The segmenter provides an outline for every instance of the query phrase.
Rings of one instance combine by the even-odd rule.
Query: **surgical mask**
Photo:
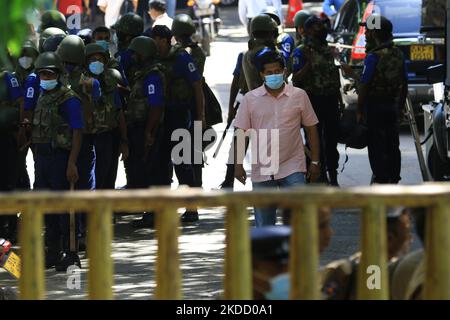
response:
[[[33,58],[31,57],[23,56],[18,59],[18,61],[21,67],[26,70],[30,68],[31,67],[33,62]]]
[[[96,41],[96,44],[100,45],[105,51],[109,51],[109,42],[105,40],[100,40]]]
[[[266,299],[271,300],[288,300],[289,298],[290,282],[290,278],[288,273],[284,273],[286,274],[281,274],[276,276],[270,280],[271,290],[271,291],[265,293],[265,295]]]
[[[40,84],[41,88],[48,91],[54,89],[58,84],[58,80],[56,79],[52,79],[54,80],[40,80]]]
[[[89,64],[89,69],[91,73],[95,75],[99,75],[99,74],[103,73],[104,69],[104,65],[103,63],[99,61],[96,61]]]
[[[281,88],[284,83],[284,75],[282,72],[281,74],[277,74],[269,75],[265,76],[265,84],[271,89],[275,90]]]

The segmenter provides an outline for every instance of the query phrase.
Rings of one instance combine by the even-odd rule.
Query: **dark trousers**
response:
[[[368,152],[370,164],[374,176],[373,183],[390,183],[397,184],[401,179],[400,175],[401,165],[401,155],[399,147],[399,134],[398,109],[394,102],[370,101],[367,107],[368,143]]]
[[[66,176],[67,164],[69,156],[69,152],[61,149],[53,149],[50,144],[37,144],[33,146],[33,152],[35,164],[35,175],[34,190],[49,190],[60,191],[69,189],[69,184]],[[65,251],[69,251],[70,232],[69,215],[65,212],[45,215],[45,228],[46,226],[45,239],[46,245],[48,249],[48,255],[55,257],[61,250]]]
[[[118,166],[118,157],[119,157],[117,132],[113,130],[94,135],[95,163],[95,185],[96,189],[114,189]]]
[[[317,127],[319,135],[320,145],[320,152],[321,172],[324,177],[326,171],[336,171],[339,165],[339,153],[337,149],[337,144],[339,116],[339,99],[338,95],[326,96],[321,96],[309,94],[308,95],[319,121]]]
[[[150,186],[158,185],[159,178],[158,165],[159,164],[158,157],[160,156],[159,151],[159,147],[161,139],[159,135],[155,138],[155,144],[147,150],[144,148],[145,134],[145,124],[143,123],[128,125],[129,156],[125,163],[124,163],[127,176],[127,188],[131,189],[142,188],[147,188]]]
[[[0,157],[0,192],[6,192],[14,190],[16,188],[18,177],[18,167],[19,155],[16,138],[12,133],[4,132],[0,132],[0,149],[2,153]],[[16,230],[17,222],[17,214],[12,214],[7,216],[3,215],[0,216],[0,237],[11,237]],[[3,229],[7,226],[8,232]]]

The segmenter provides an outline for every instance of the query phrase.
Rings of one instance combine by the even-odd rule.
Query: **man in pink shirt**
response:
[[[308,97],[304,90],[294,87],[290,84],[286,84],[285,79],[287,72],[284,59],[282,55],[268,48],[264,48],[257,54],[255,63],[264,81],[262,86],[247,93],[244,97],[235,120],[236,133],[237,137],[236,147],[235,176],[240,182],[245,183],[247,176],[242,164],[245,154],[244,137],[247,144],[250,135],[252,144],[252,169],[251,178],[254,189],[298,186],[305,184],[305,173],[311,182],[316,182],[320,174],[319,163],[319,140],[316,125],[318,121]],[[276,208],[255,208],[255,215],[256,227],[276,224]],[[303,141],[300,128],[305,128],[307,138],[311,148],[311,164],[307,170]]]

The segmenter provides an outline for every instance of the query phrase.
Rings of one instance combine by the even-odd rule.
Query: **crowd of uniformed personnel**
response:
[[[128,189],[154,186],[170,186],[174,170],[180,184],[196,187],[202,187],[202,164],[193,162],[177,164],[172,162],[171,151],[174,144],[170,136],[176,129],[186,129],[193,134],[195,120],[201,122],[203,128],[210,126],[206,118],[203,72],[206,57],[200,47],[191,40],[196,28],[188,15],[176,15],[171,28],[159,25],[144,33],[143,19],[134,13],[124,14],[113,27],[114,33],[106,27],[95,28],[91,37],[68,35],[64,15],[49,11],[42,15],[38,48],[32,41],[26,41],[12,71],[2,67],[0,86],[1,118],[0,146],[6,157],[1,157],[1,190],[31,189],[26,167],[26,155],[29,147],[32,151],[35,165],[35,190],[114,189],[120,154],[124,162]],[[280,18],[269,8],[251,20],[249,50],[239,55],[230,92],[229,122],[234,117],[236,97],[265,84],[254,64],[259,54],[267,49],[281,52],[294,85],[306,90],[319,121],[320,149],[320,181],[337,186],[338,151],[337,144],[340,98],[340,80],[333,54],[326,41],[328,21],[322,20],[305,11],[296,13],[295,24],[298,46],[294,50],[294,39],[285,33],[279,33]],[[358,115],[367,121],[369,126],[369,155],[375,183],[393,183],[399,180],[398,132],[396,128],[399,100],[404,88],[404,64],[391,40],[392,24],[384,19],[381,30],[374,30],[368,40],[369,52],[374,56],[365,70]],[[73,262],[69,260],[69,218],[67,214],[45,216],[46,266],[64,270]],[[13,237],[16,232],[16,215],[11,215],[0,223],[6,237]],[[232,187],[234,179],[233,152],[222,187]],[[149,212],[134,223],[136,227],[153,226],[153,214]],[[181,218],[186,222],[198,221],[197,208],[189,208]],[[85,220],[82,213],[77,220],[77,238],[85,237]],[[109,53],[113,33],[118,50],[114,57]],[[380,128],[379,123],[387,114],[391,121]],[[192,147],[192,158],[203,151]],[[370,107],[379,104],[384,108]],[[391,170],[393,161],[398,164]]]

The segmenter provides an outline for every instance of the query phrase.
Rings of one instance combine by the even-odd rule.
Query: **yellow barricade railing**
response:
[[[225,219],[226,233],[224,299],[252,299],[251,256],[247,206],[292,208],[292,232],[290,252],[291,299],[319,299],[319,263],[318,218],[317,211],[319,207],[343,208],[362,208],[360,245],[362,253],[357,283],[357,299],[389,299],[385,208],[389,206],[432,207],[432,213],[427,214],[425,250],[425,279],[423,291],[424,299],[450,299],[450,184],[427,184],[419,186],[381,186],[341,189],[311,186],[295,189],[248,192],[204,192],[194,189],[183,189],[175,191],[164,189],[121,191],[39,192],[0,194],[0,213],[21,212],[21,222],[19,234],[22,262],[20,285],[20,299],[45,299],[44,252],[42,235],[44,212],[68,212],[72,210],[88,212],[88,298],[93,299],[113,299],[113,264],[111,254],[111,245],[113,236],[112,213],[124,211],[132,212],[152,210],[156,212],[156,231],[158,242],[156,266],[156,287],[155,298],[160,299],[182,299],[182,279],[178,246],[179,224],[177,208],[188,207],[228,207]],[[381,269],[381,290],[370,290],[366,284],[366,269],[373,264]]]

